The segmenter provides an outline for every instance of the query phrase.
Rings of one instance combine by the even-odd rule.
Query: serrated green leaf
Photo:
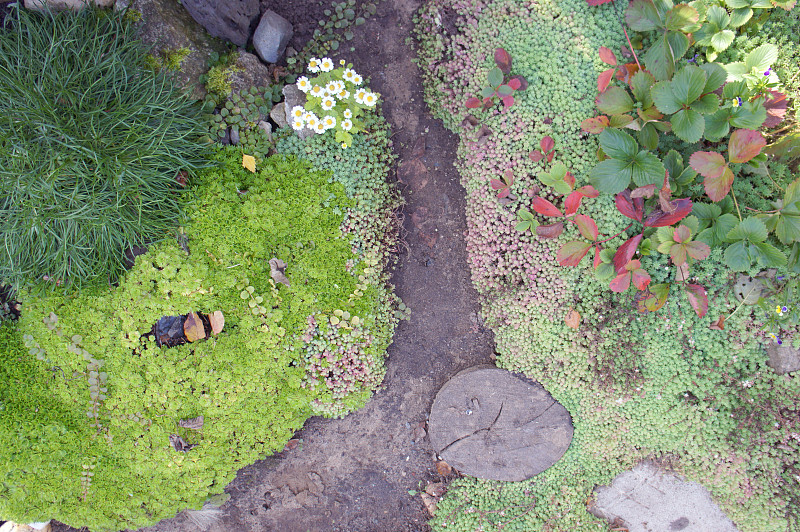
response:
[[[659,185],[663,183],[665,173],[665,169],[663,165],[656,155],[643,150],[636,155],[631,162],[631,176],[634,182],[638,186],[643,186],[651,184]]]
[[[713,34],[710,39],[710,43],[713,48],[718,52],[726,50],[730,45],[733,41],[735,37],[735,33],[731,30],[725,29]]]
[[[661,18],[650,0],[632,0],[626,10],[625,16],[628,26],[635,31],[648,31],[656,29],[662,26]]]
[[[627,163],[618,159],[612,159],[602,161],[589,171],[589,181],[598,191],[609,194],[616,194],[627,188],[630,183],[632,171]]]
[[[765,241],[768,233],[764,222],[757,218],[753,217],[749,217],[742,221],[726,235],[727,240],[734,242],[740,240],[746,240],[752,243],[756,243]]]
[[[635,99],[641,103],[641,109],[647,109],[653,105],[653,101],[650,90],[655,83],[655,80],[651,74],[640,70],[638,71],[631,77],[630,84]]]
[[[750,20],[753,14],[753,10],[748,7],[744,8],[740,8],[734,9],[731,15],[729,26],[733,28],[739,28]]]
[[[751,260],[744,242],[740,241],[729,246],[724,253],[724,264],[734,271],[745,271],[749,269],[751,265]]]
[[[594,272],[595,278],[601,281],[607,281],[611,279],[616,276],[615,270],[613,264],[614,263],[602,262],[597,268]]]
[[[665,21],[665,26],[668,30],[679,31],[687,31],[687,28],[691,27],[697,23],[699,19],[699,14],[696,9],[686,4],[677,4],[666,14]]]
[[[598,95],[595,102],[599,111],[609,115],[617,115],[627,113],[633,109],[634,103],[627,92],[623,89],[617,86],[611,86]]]
[[[702,138],[705,127],[705,118],[699,113],[691,109],[682,109],[671,117],[670,123],[672,124],[672,129],[676,136],[688,143],[694,143],[698,141]]]
[[[730,21],[730,17],[726,9],[718,5],[713,5],[707,9],[706,19],[718,29],[722,29],[727,27]]]
[[[669,115],[674,113],[681,109],[681,103],[673,93],[671,83],[668,81],[662,81],[655,84],[651,89],[651,93],[652,99],[657,109],[662,113]]]
[[[741,107],[735,108],[730,110],[730,114],[729,123],[732,127],[746,129],[759,129],[767,117],[767,112],[762,103],[761,99],[754,102],[745,102]]]
[[[495,67],[489,71],[488,76],[488,82],[493,88],[497,88],[499,86],[503,83],[503,72],[499,68]]]
[[[719,100],[717,94],[710,93],[702,96],[691,104],[691,109],[704,115],[713,114],[719,109]]]
[[[651,123],[646,123],[638,132],[637,137],[640,144],[648,150],[656,150],[658,144],[659,136],[655,126]]]
[[[707,77],[705,85],[703,89],[703,93],[707,93],[712,92],[723,86],[727,78],[727,73],[723,67],[718,63],[707,63],[700,66],[701,69],[705,72]]]
[[[638,151],[638,144],[630,135],[620,130],[611,128],[608,128],[599,134],[599,141],[604,153],[610,157],[618,159],[627,160],[635,157]]]
[[[760,243],[751,244],[750,251],[751,257],[756,258],[761,265],[768,268],[773,267],[780,267],[787,264],[787,258],[783,253],[774,246],[766,242],[758,242]]]
[[[703,135],[707,140],[714,142],[718,142],[730,132],[730,126],[728,121],[730,116],[730,109],[721,109],[712,114],[704,116],[705,123],[705,127]]]
[[[777,237],[783,244],[787,245],[791,243],[800,241],[800,216],[796,215],[790,215],[780,214],[777,218],[777,222],[775,226],[775,232]]]
[[[690,65],[685,67],[676,74],[670,84],[673,95],[678,102],[683,105],[688,105],[696,100],[703,92],[706,82],[706,75],[704,71],[694,65]]]
[[[767,43],[758,47],[752,51],[746,56],[744,64],[745,68],[745,72],[749,72],[753,69],[760,71],[766,71],[778,58],[778,48],[774,45]]]

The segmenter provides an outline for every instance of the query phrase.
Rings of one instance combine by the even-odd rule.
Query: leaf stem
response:
[[[730,192],[735,204],[737,212],[740,222],[742,221],[742,218],[738,203],[735,194],[732,187],[731,187]]]
[[[599,244],[604,243],[620,235],[626,231],[632,226],[633,222],[631,222],[628,226],[616,234],[606,239],[601,241],[597,241],[596,244]]]

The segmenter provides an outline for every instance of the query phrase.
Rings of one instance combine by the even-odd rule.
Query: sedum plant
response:
[[[125,250],[167,237],[182,219],[181,188],[176,176],[190,174],[204,165],[203,147],[198,141],[202,133],[197,105],[184,98],[166,74],[154,72],[147,65],[147,50],[134,40],[130,26],[121,15],[90,9],[77,13],[37,13],[18,8],[6,15],[4,31],[0,32],[0,207],[0,281],[17,286],[50,280],[59,285],[70,286],[116,278],[124,269]]]

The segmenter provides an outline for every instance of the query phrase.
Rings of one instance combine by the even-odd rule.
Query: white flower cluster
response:
[[[330,115],[319,117],[312,112],[306,110],[301,106],[294,106],[291,112],[292,118],[292,127],[296,130],[301,130],[306,127],[319,134],[321,134],[330,129],[336,127],[337,121],[335,117]],[[352,127],[352,121],[347,117],[353,114],[347,109],[344,114],[346,118],[340,124],[341,129],[348,132]]]

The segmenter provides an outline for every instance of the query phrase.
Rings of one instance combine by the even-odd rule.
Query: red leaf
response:
[[[588,240],[596,241],[598,237],[598,228],[595,221],[590,217],[579,213],[575,218],[575,222],[581,235]]]
[[[532,208],[538,213],[547,216],[564,216],[552,203],[545,199],[540,197],[535,197],[532,202]]]
[[[557,253],[557,260],[561,266],[578,266],[583,257],[587,254],[592,245],[591,243],[580,241],[571,241],[564,244]]]
[[[480,107],[482,104],[481,100],[475,97],[470,97],[466,102],[466,107],[471,109]]]
[[[689,242],[686,246],[686,250],[689,256],[697,260],[702,260],[708,257],[711,251],[709,246],[702,242],[698,241]]]
[[[617,251],[614,256],[613,261],[616,273],[620,273],[625,270],[626,265],[630,262],[636,251],[643,237],[642,233],[627,240]]]
[[[565,215],[568,216],[575,214],[581,202],[583,195],[576,191],[568,195],[565,201]]]
[[[705,177],[715,178],[720,176],[726,167],[726,163],[724,157],[720,154],[716,152],[706,152],[700,151],[692,154],[689,162],[691,167],[696,171]]]
[[[639,69],[638,65],[634,62],[635,63],[628,63],[623,65],[619,65],[617,70],[616,77],[619,81],[624,83],[629,84],[631,78]]]
[[[650,184],[634,189],[630,194],[631,198],[649,198],[653,196],[655,192],[656,186],[655,184]]]
[[[540,146],[543,152],[547,153],[554,149],[555,142],[550,136],[546,136],[540,140]]]
[[[615,69],[611,68],[613,69],[608,69],[599,74],[597,80],[597,86],[598,92],[602,93],[607,89],[610,82],[615,71]]]
[[[555,154],[555,151],[550,151],[547,155],[547,160],[548,162],[552,162],[553,159]]]
[[[582,130],[588,133],[594,134],[598,134],[602,132],[605,128],[609,126],[609,119],[606,115],[601,115],[596,117],[585,119],[581,124]]]
[[[620,293],[625,291],[629,288],[631,275],[629,271],[624,271],[611,281],[609,286],[612,291]]]
[[[632,271],[632,281],[635,287],[639,290],[645,290],[651,281],[651,276],[643,269],[639,268]]]
[[[644,205],[644,200],[641,198],[632,198],[630,191],[626,189],[619,193],[615,198],[615,204],[620,213],[629,218],[638,221],[642,221]]]
[[[541,161],[544,157],[543,153],[537,149],[529,153],[528,157],[532,160],[532,161],[537,162]]]
[[[509,108],[513,105],[515,101],[513,96],[511,95],[501,96],[502,101],[504,105],[504,109],[508,109]]]
[[[769,91],[770,97],[765,99],[764,106],[767,111],[767,118],[761,127],[768,129],[776,127],[778,125],[784,120],[787,109],[787,104],[786,95],[780,92],[773,90]]]
[[[490,186],[495,190],[499,190],[507,187],[507,184],[502,181],[498,179],[491,179],[490,182]]]
[[[706,291],[703,286],[696,284],[685,284],[685,290],[690,303],[698,316],[702,318],[708,312],[708,299]]]
[[[587,0],[587,4],[590,6],[594,7],[595,6],[602,5],[611,1],[613,0]]]
[[[601,249],[599,245],[595,245],[595,253],[593,261],[593,268],[596,270],[602,262],[601,256],[600,255]]]
[[[668,297],[670,288],[670,284],[658,284],[648,286],[647,290],[641,293],[637,294],[636,299],[639,312],[655,312],[663,307]]]
[[[543,238],[549,239],[556,238],[562,234],[563,230],[563,222],[557,222],[557,223],[546,225],[540,225],[536,227],[536,231],[537,235]]]
[[[728,193],[734,180],[734,176],[731,170],[725,165],[723,172],[718,177],[707,177],[704,181],[704,186],[706,193],[713,202],[721,201]]]
[[[688,227],[684,225],[680,225],[678,228],[674,229],[673,234],[673,240],[678,243],[683,243],[688,242],[691,237],[691,231]]]
[[[510,54],[502,48],[497,48],[494,53],[494,57],[497,67],[506,74],[510,73],[512,60]]]
[[[525,77],[520,75],[511,77],[507,84],[516,90],[525,91],[528,87],[528,83]],[[511,83],[520,84],[518,88],[513,87]]]
[[[617,59],[613,51],[607,47],[601,46],[599,49],[599,56],[602,61],[607,64],[613,66],[617,66]]]
[[[573,188],[575,184],[575,180],[576,181],[574,176],[571,172],[567,172],[564,178],[564,182],[570,186],[570,188]]]
[[[690,214],[692,210],[692,201],[688,198],[673,200],[670,204],[675,210],[671,213],[659,209],[654,210],[645,220],[643,224],[647,227],[663,227],[672,225],[681,220]]]
[[[729,152],[728,154],[730,163],[744,163],[750,160],[759,154],[761,150],[766,144],[766,140],[759,131],[743,129],[740,129],[733,132],[729,140]]]
[[[509,196],[510,192],[510,188],[506,187],[499,192],[497,196],[500,199],[504,198]]]
[[[513,78],[508,81],[507,85],[510,87],[514,90],[518,90],[520,89],[522,84],[520,80],[517,78]]]
[[[576,192],[580,192],[584,197],[591,198],[595,198],[599,196],[599,192],[593,186],[589,185],[585,185],[576,190]]]

